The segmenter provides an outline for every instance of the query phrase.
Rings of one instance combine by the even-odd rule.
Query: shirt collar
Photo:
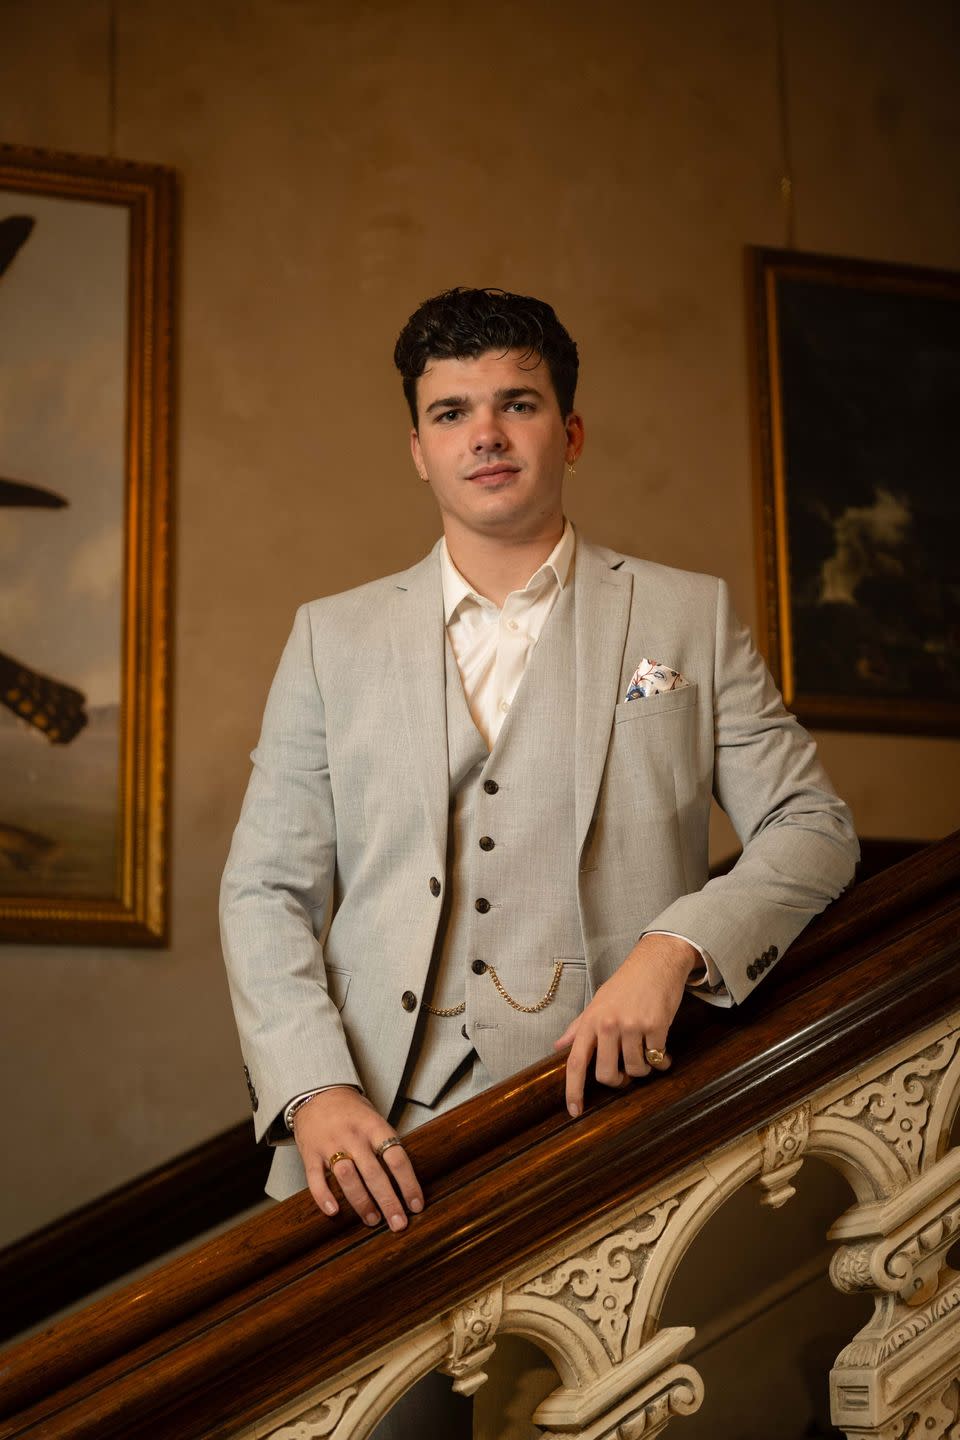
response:
[[[464,599],[470,599],[481,605],[490,606],[493,602],[477,594],[453,563],[444,537],[441,542],[440,558],[445,624],[449,624]],[[524,589],[537,588],[551,571],[562,592],[570,577],[576,545],[575,532],[569,520],[565,519],[564,529],[561,538],[548,557],[526,583]]]

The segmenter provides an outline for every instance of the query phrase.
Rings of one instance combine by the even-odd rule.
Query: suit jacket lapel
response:
[[[621,698],[619,692],[632,595],[632,577],[629,572],[611,568],[610,560],[578,537],[575,566],[576,684],[575,815],[577,852],[579,856],[590,825],[607,756],[616,705]]]
[[[445,665],[445,636],[438,545],[426,558],[399,577],[392,601],[390,620],[396,675],[407,742],[407,754],[419,777],[418,788],[437,847],[438,859],[442,862],[445,853],[449,794],[449,770],[446,725]]]

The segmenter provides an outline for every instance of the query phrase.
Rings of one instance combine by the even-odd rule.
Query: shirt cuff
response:
[[[723,977],[709,953],[689,937],[674,932],[659,930],[644,932],[651,935],[661,934],[684,940],[697,951],[703,962],[703,969],[698,969],[687,978],[686,984],[690,989],[707,990],[720,995],[728,994]]]

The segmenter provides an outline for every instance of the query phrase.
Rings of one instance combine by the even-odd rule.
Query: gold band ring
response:
[[[326,1168],[332,1173],[335,1165],[339,1162],[345,1160],[353,1162],[353,1158],[348,1152],[338,1151],[329,1157]]]
[[[666,1057],[664,1052],[655,1048],[645,1048],[646,1059],[655,1067],[661,1066],[664,1064]]]
[[[391,1135],[375,1148],[375,1153],[378,1158],[382,1158],[386,1150],[394,1146],[402,1146],[402,1141],[395,1135]]]

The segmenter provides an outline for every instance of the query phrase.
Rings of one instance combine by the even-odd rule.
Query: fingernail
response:
[[[380,1216],[375,1212],[370,1212],[365,1217],[365,1223],[371,1226],[376,1226],[379,1222]]]
[[[324,1202],[323,1207],[325,1213],[331,1216],[335,1215],[338,1211],[338,1206],[332,1199]]]
[[[569,1114],[574,1118],[578,1117],[580,1113],[580,1106],[575,1103],[570,1103],[568,1107]]]
[[[420,1213],[423,1208],[423,1202],[419,1199],[415,1198],[410,1201],[409,1206],[410,1210],[415,1213]]]
[[[397,1231],[401,1230],[406,1227],[406,1219],[401,1215],[395,1215],[390,1219],[389,1223],[392,1230]]]

